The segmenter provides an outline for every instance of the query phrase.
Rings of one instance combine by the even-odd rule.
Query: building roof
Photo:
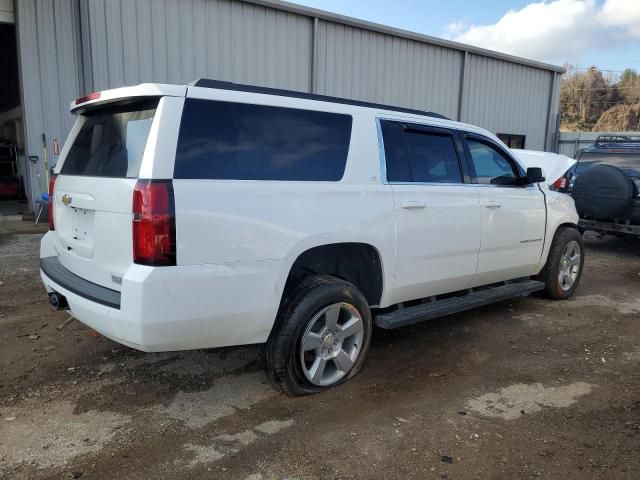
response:
[[[427,35],[409,31],[355,18],[300,5],[280,0],[242,0],[244,2],[298,14],[310,17],[385,34],[429,44],[482,56],[554,72],[565,73],[564,67],[486,49]]]

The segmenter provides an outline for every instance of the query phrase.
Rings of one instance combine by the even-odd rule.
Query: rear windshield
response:
[[[599,152],[584,152],[580,155],[576,170],[577,173],[582,173],[594,166],[601,164],[608,164],[619,168],[631,176],[640,176],[640,153]]]
[[[347,158],[351,133],[352,117],[348,115],[288,108],[194,99],[187,99],[185,103],[178,140],[174,173],[174,178],[185,179],[285,180],[290,181],[337,181],[342,178]]]
[[[84,113],[85,120],[66,157],[60,173],[66,175],[126,178],[134,178],[138,176],[140,165],[153,119],[159,99],[149,99],[121,105],[110,105],[90,110]]]

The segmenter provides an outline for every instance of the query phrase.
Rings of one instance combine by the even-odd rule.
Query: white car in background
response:
[[[374,325],[389,330],[540,290],[553,299],[570,298],[578,285],[584,261],[584,247],[572,198],[548,189],[540,168],[527,168],[528,153],[513,153],[492,134],[480,128],[449,120],[436,114],[334,98],[201,79],[189,86],[146,84],[101,92],[74,101],[70,109],[78,115],[51,180],[51,228],[41,242],[41,276],[55,308],[69,308],[78,320],[117,342],[145,351],[196,349],[265,342],[269,376],[278,389],[295,395],[318,392],[348,380],[363,367]]]
[[[576,164],[576,160],[565,155],[556,153],[519,149],[509,149],[519,161],[528,168],[534,167],[541,168],[544,173],[545,179],[544,183],[548,186],[552,186],[558,179],[562,178],[571,167]]]

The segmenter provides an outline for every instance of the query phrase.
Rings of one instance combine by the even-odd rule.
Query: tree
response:
[[[617,86],[624,103],[630,104],[635,103],[640,103],[640,75],[633,69],[628,68],[623,71]]]
[[[622,73],[619,80],[618,84],[621,85],[631,82],[638,78],[638,74],[635,69],[627,68]]]
[[[597,67],[593,66],[581,73],[571,73],[562,79],[560,99],[561,121],[564,128],[586,130],[590,130],[600,117],[604,111],[622,100],[619,91],[618,86],[605,77]],[[632,73],[628,73],[628,78],[633,77]]]

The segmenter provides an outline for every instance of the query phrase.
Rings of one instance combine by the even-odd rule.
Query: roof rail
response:
[[[596,138],[595,145],[612,144],[633,144],[640,143],[640,134],[607,134],[603,135],[600,135]]]
[[[364,107],[377,109],[381,109],[426,116],[448,120],[451,120],[443,115],[433,112],[386,105],[369,102],[355,100],[309,93],[250,85],[241,84],[230,82],[210,79],[200,78],[189,84],[191,86],[224,90],[239,91],[304,99]]]

